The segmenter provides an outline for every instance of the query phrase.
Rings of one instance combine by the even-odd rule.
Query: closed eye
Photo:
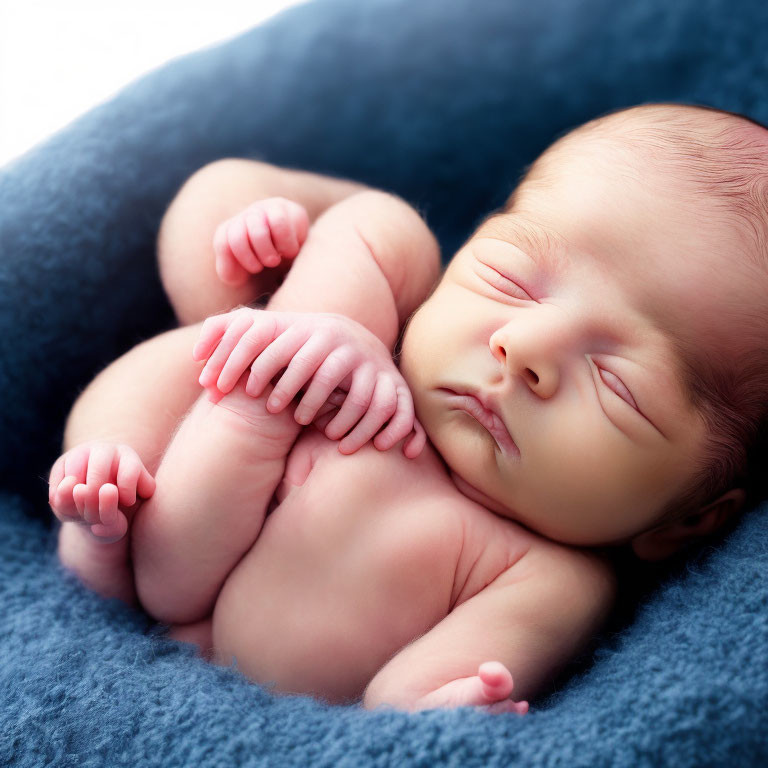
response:
[[[636,402],[627,388],[619,378],[612,373],[602,368],[598,368],[601,379],[605,382],[608,387],[634,408],[639,411]]]
[[[508,297],[520,300],[532,300],[532,297],[510,278],[506,276],[493,267],[485,263],[478,260],[475,266],[477,274],[486,282],[499,291]]]

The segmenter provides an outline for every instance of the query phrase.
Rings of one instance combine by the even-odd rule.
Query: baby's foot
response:
[[[126,515],[134,512],[140,496],[148,499],[155,491],[155,482],[134,450],[126,445],[95,441],[79,445],[62,455],[52,466],[49,481],[49,502],[55,516],[64,523],[73,522],[85,526],[94,537],[104,543],[117,542],[127,534],[129,520]]]
[[[238,286],[246,282],[251,274],[257,274],[265,268],[275,268],[284,260],[290,260],[296,257],[307,237],[309,229],[309,219],[306,209],[296,202],[280,197],[274,197],[255,202],[243,211],[219,225],[214,235],[213,244],[216,260],[215,264],[216,272],[221,281],[229,285]]]

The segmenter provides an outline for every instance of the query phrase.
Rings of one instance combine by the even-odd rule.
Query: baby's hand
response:
[[[319,313],[292,313],[240,308],[231,312],[206,318],[193,353],[194,360],[208,360],[198,380],[203,387],[215,387],[222,393],[230,392],[246,369],[252,368],[245,392],[256,398],[279,371],[286,369],[275,386],[266,406],[271,413],[280,413],[306,384],[310,382],[295,411],[294,418],[300,424],[310,424],[319,414],[325,423],[324,432],[331,439],[342,439],[338,449],[345,454],[354,453],[375,435],[374,447],[385,451],[410,434],[402,450],[409,459],[419,455],[426,441],[424,430],[415,418],[410,390],[393,362],[389,349],[372,333],[358,323],[342,315]],[[329,402],[338,403],[333,396],[337,387],[347,393],[336,415],[328,422],[326,413],[320,409]],[[387,421],[386,429],[377,434]]]
[[[221,281],[230,285],[237,286],[246,282],[250,274],[258,274],[264,267],[272,268],[278,266],[282,259],[292,259],[297,256],[307,236],[309,228],[309,219],[306,209],[298,203],[278,196],[256,202],[237,215],[219,225],[214,235],[213,244],[216,260],[216,272]]]
[[[442,708],[451,708],[467,706],[478,706],[490,713],[512,712],[522,715],[528,713],[529,706],[527,701],[516,702],[509,698],[513,688],[513,681],[511,673],[500,661],[489,661],[479,665],[477,675],[452,681],[416,701],[411,710]]]
[[[128,445],[94,441],[78,445],[58,458],[51,469],[49,480],[49,502],[55,516],[63,522],[77,522],[90,527],[90,531],[99,539],[108,542],[118,541],[126,534],[128,527],[127,517],[118,507],[118,503],[127,509],[136,504],[138,495],[146,499],[153,495],[156,483],[135,451]]]

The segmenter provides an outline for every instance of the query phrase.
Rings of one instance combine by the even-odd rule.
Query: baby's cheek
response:
[[[402,341],[399,365],[399,369],[411,389],[415,397],[416,391],[424,387],[424,361],[420,353],[419,333],[414,332],[410,324]]]
[[[605,482],[611,470],[608,466],[610,457],[603,444],[574,429],[555,432],[547,430],[548,438],[531,441],[523,447],[520,463],[511,467],[509,486],[514,496],[512,506],[519,510],[523,522],[544,535],[558,540],[576,536],[589,524],[589,519],[604,502]]]

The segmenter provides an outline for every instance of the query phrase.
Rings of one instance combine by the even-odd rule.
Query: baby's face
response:
[[[610,166],[588,152],[559,161],[547,184],[525,190],[510,213],[489,218],[455,256],[435,291],[411,319],[403,343],[401,368],[412,389],[420,421],[465,495],[553,540],[584,546],[619,543],[652,526],[665,504],[675,497],[691,478],[704,443],[706,426],[690,402],[683,382],[681,364],[670,339],[675,335],[698,347],[725,349],[734,330],[725,318],[728,302],[760,302],[757,286],[734,268],[736,233],[687,201],[685,185],[649,171],[642,185],[620,166]],[[485,412],[472,395],[498,414],[496,422]]]

